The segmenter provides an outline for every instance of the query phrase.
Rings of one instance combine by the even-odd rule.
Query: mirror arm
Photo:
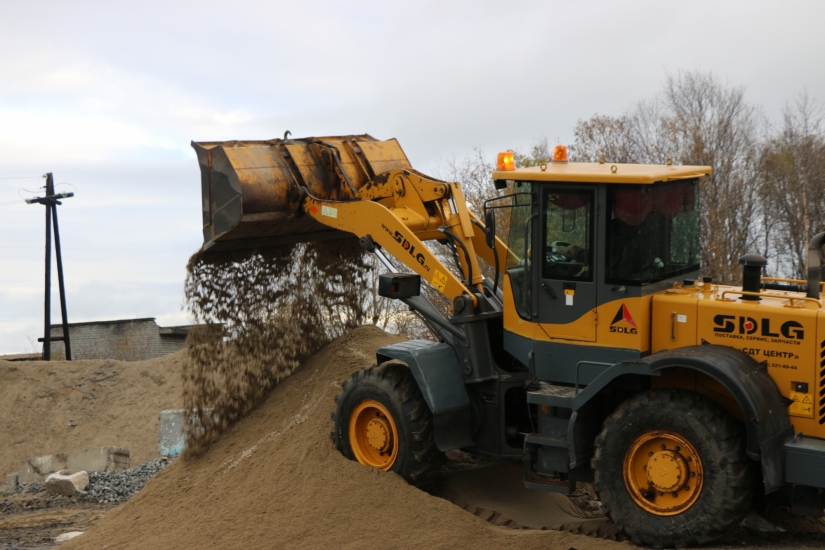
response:
[[[498,288],[499,280],[500,259],[499,258],[498,250],[495,243],[496,239],[496,233],[494,212],[492,210],[488,210],[485,215],[485,227],[478,220],[474,219],[472,221],[475,225],[484,231],[487,245],[491,248],[494,256],[495,268],[494,280],[492,293],[495,295]]]

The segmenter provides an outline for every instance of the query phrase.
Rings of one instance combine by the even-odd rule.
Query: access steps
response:
[[[540,383],[540,387],[527,392],[527,403],[538,405],[538,431],[525,435],[523,460],[524,480],[526,488],[546,491],[568,493],[575,491],[576,481],[570,474],[570,443],[567,438],[576,415],[572,410],[576,389],[572,387]]]

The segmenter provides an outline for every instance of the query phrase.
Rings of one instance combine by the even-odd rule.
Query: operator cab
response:
[[[535,167],[516,169],[511,162],[501,162],[493,175],[500,190],[510,184],[511,193],[492,201],[489,208],[499,209],[502,225],[509,226],[505,284],[510,286],[512,300],[505,299],[505,348],[527,366],[531,350],[538,357],[552,352],[557,367],[570,362],[607,363],[637,357],[650,349],[649,316],[651,296],[686,278],[698,277],[700,241],[698,199],[699,178],[712,172],[705,166],[647,165],[566,162],[566,151],[557,149],[554,161]],[[558,379],[558,367],[553,376],[536,373],[541,380]],[[567,373],[559,381],[573,382],[573,374]],[[569,347],[586,341],[590,347]],[[544,370],[539,360],[536,371]]]

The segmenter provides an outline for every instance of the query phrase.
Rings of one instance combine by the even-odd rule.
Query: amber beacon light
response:
[[[563,145],[555,145],[554,149],[552,162],[561,162],[565,163],[568,162],[568,158],[567,147]]]
[[[510,171],[515,170],[514,153],[512,152],[499,152],[497,158],[497,170],[502,171]]]

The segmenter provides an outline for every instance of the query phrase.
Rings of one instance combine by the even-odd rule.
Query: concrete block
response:
[[[88,473],[84,471],[76,472],[69,470],[62,470],[62,471],[51,474],[46,478],[44,484],[49,493],[55,495],[73,496],[86,489],[90,483],[90,479]]]
[[[6,482],[7,488],[5,489],[9,492],[14,492],[18,485],[18,480],[19,476],[16,472],[15,474],[11,474],[6,476]]]
[[[178,410],[167,410],[159,412],[159,440],[158,451],[161,456],[166,456],[179,455],[184,450],[185,446],[184,422],[185,410],[180,409]]]
[[[186,410],[179,409],[177,410],[166,410],[159,413],[159,440],[158,451],[161,456],[172,456],[181,454],[185,448],[186,438],[184,429],[186,421]],[[187,421],[191,424],[195,424],[198,419],[194,416],[190,416]],[[207,414],[212,414],[212,409],[206,409]]]
[[[63,470],[95,472],[113,472],[127,470],[130,466],[130,454],[128,450],[115,447],[102,447],[98,448],[82,450],[43,456],[29,459],[21,466],[19,474],[19,483],[26,483],[43,480],[49,474]]]

